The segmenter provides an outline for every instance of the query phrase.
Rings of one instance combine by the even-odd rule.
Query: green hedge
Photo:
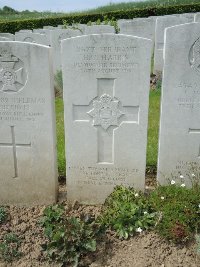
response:
[[[114,20],[123,19],[131,19],[137,17],[159,16],[162,15],[177,14],[193,12],[200,12],[200,4],[190,4],[188,5],[179,5],[163,7],[158,7],[148,8],[117,11],[109,12],[105,13],[85,14],[73,15],[69,15],[54,17],[45,18],[37,19],[21,20],[4,22],[0,22],[0,32],[5,32],[14,33],[22,29],[28,29],[41,28],[48,25],[55,26],[62,24],[63,20],[66,20],[68,24],[77,23],[83,23],[85,24],[90,21],[96,21],[99,19],[103,21],[105,15],[109,19],[116,19]]]

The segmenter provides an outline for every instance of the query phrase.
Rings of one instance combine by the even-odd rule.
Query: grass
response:
[[[160,109],[160,90],[150,91],[149,104],[149,115],[148,136],[147,157],[147,166],[157,166],[158,144],[159,119]],[[65,148],[64,127],[64,118],[63,100],[60,98],[56,98],[56,108],[57,130],[57,143],[58,163],[59,175],[61,176],[65,176],[66,171],[65,162]]]
[[[118,3],[114,3],[110,2],[110,4],[92,9],[84,10],[76,12],[59,12],[59,13],[48,11],[41,12],[25,10],[21,12],[14,10],[10,13],[5,12],[1,11],[0,14],[0,22],[12,20],[19,20],[35,18],[43,18],[54,17],[67,14],[76,15],[82,14],[101,13],[113,11],[139,9],[145,8],[162,7],[178,5],[191,4],[198,4],[200,0],[151,0],[141,1],[139,0],[135,2],[131,1],[130,1]]]
[[[0,14],[0,22],[8,21],[13,20],[19,20],[30,19],[43,18],[54,17],[64,15],[67,13],[62,13],[50,12],[44,11],[46,12],[28,12],[26,13],[20,12],[16,14]]]
[[[107,12],[113,11],[124,10],[129,10],[137,8],[139,9],[142,8],[151,8],[156,7],[180,5],[189,4],[198,4],[199,2],[199,0],[148,0],[144,1],[138,1],[134,2],[130,1],[118,3],[111,3],[107,5],[98,7],[94,9],[91,9],[86,12],[90,13]]]
[[[56,98],[56,118],[57,136],[57,147],[58,165],[59,174],[60,176],[64,176],[66,175],[66,171],[65,152],[65,144],[64,125],[64,113],[63,100],[60,98]]]
[[[160,112],[160,90],[155,90],[150,92],[149,103],[149,110],[148,129],[148,135],[147,154],[147,166],[155,166],[157,165],[158,147],[159,124]]]

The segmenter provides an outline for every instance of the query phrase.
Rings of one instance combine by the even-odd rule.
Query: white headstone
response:
[[[44,45],[49,46],[50,44],[49,38],[46,36],[48,35],[36,33],[23,32],[19,32],[21,33],[16,33],[15,35],[15,39],[16,41],[27,42],[40,44]]]
[[[113,26],[107,25],[90,25],[92,26],[87,26],[85,29],[84,33],[85,35],[94,34],[112,33],[115,33],[115,28]]]
[[[64,94],[66,141],[67,173],[67,179],[68,199],[71,201],[77,200],[83,203],[94,204],[103,203],[105,199],[112,191],[114,186],[122,184],[126,186],[133,186],[138,189],[144,190],[145,178],[147,131],[149,83],[151,52],[151,40],[130,36],[110,34],[105,34],[101,35],[92,35],[73,38],[62,41],[62,54]]]
[[[120,30],[122,23],[126,22],[130,22],[133,20],[131,19],[119,19],[117,22],[117,24]]]
[[[179,17],[184,17],[188,19],[189,22],[194,22],[195,13],[184,13],[179,15],[181,16]]]
[[[54,74],[61,70],[61,40],[73,37],[82,35],[81,31],[80,30],[64,29],[56,29],[58,30],[51,31],[50,34],[50,41],[52,49],[53,59],[53,64]]]
[[[10,40],[10,41],[14,41],[15,40],[15,36],[13,34],[9,33],[0,33],[0,37],[4,37]]]
[[[21,30],[17,33],[25,33],[23,32],[28,33],[32,33],[32,30],[28,30],[24,29],[25,30]]]
[[[3,37],[0,36],[0,41],[10,41],[9,38]]]
[[[156,22],[155,33],[155,42],[154,61],[154,73],[162,72],[163,66],[163,57],[164,39],[164,32],[165,28],[177,25],[182,24],[188,23],[190,21],[186,18],[182,17],[182,18],[175,16],[166,16],[157,18]]]
[[[195,171],[199,172],[200,162],[200,87],[199,89],[200,81],[200,24],[196,23],[192,23],[169,28],[166,30],[166,34],[164,71],[162,87],[162,101],[160,127],[159,152],[158,163],[158,182],[162,184],[167,183],[167,178],[180,177],[178,176],[188,174],[192,175],[191,164],[197,167]],[[186,179],[186,183],[191,181]]]
[[[50,52],[50,48],[44,46],[26,43],[16,42],[0,42],[0,163],[0,205],[9,204],[20,204],[24,205],[41,204],[47,204],[56,202],[57,188],[56,148],[54,102],[54,94],[51,67]]]
[[[194,15],[194,21],[196,22],[200,22],[200,13],[198,13]]]
[[[56,27],[50,26],[43,26],[43,29],[48,29],[52,30],[56,29]]]
[[[155,23],[155,22],[153,19],[149,18],[137,20],[133,20],[128,22],[121,23],[120,33],[128,35],[131,35],[145,38],[150,39],[153,41],[154,41]]]

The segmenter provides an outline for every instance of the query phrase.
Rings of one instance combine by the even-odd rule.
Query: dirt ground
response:
[[[83,267],[196,267],[200,266],[200,258],[196,253],[196,249],[195,244],[191,244],[186,247],[176,246],[167,242],[159,237],[156,233],[152,232],[145,233],[144,232],[128,240],[120,240],[115,237],[114,233],[107,233],[105,240],[98,244],[97,251],[84,258],[80,265]],[[45,260],[41,245],[45,243],[45,238],[43,234],[43,230],[38,223],[39,219],[42,215],[45,206],[38,206],[30,208],[21,208],[13,206],[7,207],[10,216],[9,220],[6,224],[0,225],[0,243],[4,234],[9,232],[13,232],[20,236],[22,241],[21,250],[23,255],[19,260],[12,263],[6,263],[0,260],[0,267],[34,267],[38,266],[47,267],[55,267],[62,266],[61,264],[51,263]],[[73,208],[70,213],[74,215],[77,215],[83,212],[88,213],[98,214],[101,207],[83,206],[76,204]],[[65,187],[62,183],[60,186],[60,200],[65,206],[67,210],[69,207],[65,199]],[[148,177],[147,182],[150,187],[153,186],[152,177]]]

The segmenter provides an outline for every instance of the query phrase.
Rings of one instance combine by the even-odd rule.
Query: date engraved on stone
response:
[[[1,49],[0,52],[0,91],[7,93],[15,93],[23,89],[23,88],[26,83],[27,79],[27,75],[26,71],[24,67],[24,63],[18,58],[12,54],[11,50],[7,49]]]

